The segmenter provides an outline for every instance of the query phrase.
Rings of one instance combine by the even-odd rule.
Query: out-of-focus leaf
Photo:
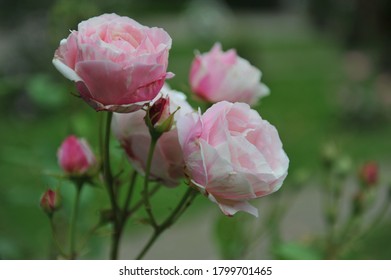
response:
[[[9,240],[1,238],[0,241],[0,260],[6,259],[10,259],[14,258],[17,251],[16,245],[14,243],[10,243]]]
[[[19,89],[21,81],[20,80],[20,79],[13,77],[4,77],[0,78],[0,97],[4,97],[10,95]]]
[[[37,105],[46,109],[55,108],[62,106],[66,100],[67,96],[65,88],[51,80],[50,76],[45,74],[37,74],[30,79],[27,84],[27,91],[30,97]]]
[[[366,259],[387,260],[391,259],[391,242],[386,242],[391,234],[391,225],[390,221],[385,220],[383,224],[378,226],[374,228],[369,232],[361,239],[352,246],[342,257],[342,259],[351,259],[355,260]]]
[[[274,255],[279,259],[292,260],[315,260],[322,259],[322,255],[321,253],[317,248],[302,244],[293,242],[289,242],[285,243],[282,243],[276,246],[273,250]]]
[[[241,259],[246,252],[248,243],[251,241],[247,233],[249,229],[245,222],[246,217],[236,213],[236,216],[231,218],[224,216],[219,217],[216,223],[215,229],[215,233],[219,250],[222,258],[225,259]]]

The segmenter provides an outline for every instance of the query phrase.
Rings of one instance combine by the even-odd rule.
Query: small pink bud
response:
[[[155,102],[153,104],[150,108],[148,112],[150,118],[151,124],[155,127],[163,123],[170,115],[170,105],[169,98],[167,97],[161,97]]]
[[[377,184],[378,180],[378,166],[376,162],[369,162],[367,163],[360,168],[359,174],[360,178],[365,185],[372,186]]]
[[[61,203],[61,198],[59,192],[48,189],[42,196],[40,200],[40,205],[41,207],[45,212],[50,214],[57,210],[60,207]]]
[[[87,142],[83,139],[79,139],[72,135],[64,140],[59,149],[57,155],[59,164],[64,171],[68,174],[73,175],[81,175],[87,172],[91,167],[95,165],[96,159]]]
[[[162,96],[155,101],[148,109],[144,120],[148,128],[153,139],[157,139],[164,133],[170,131],[173,125],[174,121],[174,114],[179,110],[179,106],[174,112],[170,113],[170,99],[166,96]]]

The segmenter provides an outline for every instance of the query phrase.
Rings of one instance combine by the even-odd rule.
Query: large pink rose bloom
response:
[[[160,181],[167,186],[172,187],[177,186],[184,175],[184,165],[182,151],[178,139],[178,135],[176,127],[176,121],[184,116],[187,113],[194,111],[187,102],[184,94],[170,89],[165,86],[153,102],[157,101],[161,94],[169,99],[169,112],[172,113],[176,111],[179,105],[180,109],[174,114],[174,122],[170,131],[163,133],[157,142],[152,161],[151,170],[151,179]],[[126,114],[113,114],[112,128],[116,137],[125,151],[129,160],[136,169],[138,171],[144,175],[151,138],[147,127],[144,120],[145,112],[141,110]]]
[[[189,78],[192,90],[197,96],[206,101],[213,103],[221,101],[238,102],[243,102],[252,105],[256,104],[260,98],[269,94],[269,90],[264,84],[260,82],[261,76],[261,71],[254,67],[246,60],[238,56],[233,49],[223,52],[219,43],[216,43],[213,47],[210,52],[202,54],[197,54],[192,63]]]
[[[256,111],[251,109],[247,103],[232,103],[223,101],[211,106],[203,115],[192,113],[178,120],[177,125],[179,139],[183,152],[187,173],[192,185],[198,189],[212,201],[218,204],[223,213],[230,216],[239,211],[244,211],[258,217],[258,210],[249,204],[248,200],[267,195],[279,189],[287,175],[289,160],[283,149],[277,130],[268,122],[262,119]]]
[[[78,26],[78,30],[71,32],[67,39],[63,39],[55,53],[53,61],[54,66],[67,78],[75,82],[81,97],[97,111],[104,110],[119,112],[129,112],[137,110],[150,101],[158,94],[164,83],[165,79],[173,75],[166,72],[168,63],[168,54],[171,47],[171,38],[163,29],[146,27],[127,17],[121,17],[115,14],[106,14],[81,22]]]

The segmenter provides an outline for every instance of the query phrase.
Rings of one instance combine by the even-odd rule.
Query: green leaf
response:
[[[307,245],[299,243],[292,242],[288,242],[286,243],[282,243],[274,247],[273,250],[274,255],[279,259],[290,260],[317,260],[322,259],[322,255],[320,251],[316,248],[309,245]]]
[[[237,213],[235,217],[220,216],[216,222],[215,231],[216,238],[217,240],[218,248],[223,259],[242,259],[245,254],[246,254],[249,243],[251,239],[248,235],[248,228],[245,224],[245,217]]]
[[[31,99],[39,106],[45,108],[57,108],[63,105],[66,100],[67,96],[66,89],[62,87],[58,84],[51,80],[50,76],[46,74],[36,74],[28,81],[27,86],[27,91]]]

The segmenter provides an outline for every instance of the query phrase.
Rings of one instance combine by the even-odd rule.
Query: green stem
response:
[[[341,198],[340,191],[342,187],[342,183],[341,178],[337,178],[334,169],[330,169],[326,175],[327,176],[324,181],[326,192],[323,197],[324,197],[324,207],[323,211],[327,226],[325,240],[325,252],[326,258],[334,258],[331,256],[335,255],[336,248],[337,244],[337,229],[336,227],[339,209],[338,202]]]
[[[57,239],[56,234],[54,223],[53,216],[51,213],[50,215],[48,215],[51,228],[53,240],[54,240],[54,243],[58,251],[63,258],[68,259],[69,257],[63,250],[60,244]]]
[[[354,236],[348,237],[350,236],[345,236],[345,239],[341,240],[339,250],[339,255],[343,255],[345,253],[358,241],[365,236],[379,224],[387,212],[387,211],[389,207],[389,203],[387,200],[382,206],[378,213],[377,214],[372,220],[372,222],[360,231],[356,232]]]
[[[117,221],[118,215],[118,207],[115,199],[115,195],[113,183],[113,179],[110,162],[110,132],[111,128],[112,112],[108,112],[106,121],[105,140],[104,147],[103,164],[104,178],[106,186],[108,190],[112,209],[114,213],[115,218]]]
[[[113,223],[114,231],[112,235],[112,242],[110,256],[111,259],[118,259],[118,252],[120,232],[119,225],[119,214],[120,214],[116,199],[114,188],[113,179],[110,162],[110,141],[111,123],[113,112],[108,112],[107,114],[105,136],[104,140],[103,163],[103,168],[105,184],[108,191],[109,197],[114,218]]]
[[[127,216],[131,215],[135,212],[142,206],[144,205],[144,203],[143,199],[140,199],[133,207],[128,210],[126,214]],[[150,190],[148,196],[151,197],[160,189],[161,185],[157,184],[151,191]]]
[[[364,229],[364,235],[368,233],[368,232],[376,227],[382,220],[386,214],[388,209],[390,205],[388,200],[385,202],[384,202],[381,208],[375,218],[372,219],[372,223]]]
[[[70,238],[70,259],[75,259],[77,255],[77,253],[75,250],[75,239],[77,222],[79,205],[80,203],[80,196],[83,184],[84,183],[76,183],[76,193],[73,211],[70,226],[70,234],[69,232]]]
[[[153,154],[156,146],[157,140],[152,137],[151,136],[151,141],[148,154],[146,167],[144,180],[143,199],[144,205],[151,224],[155,230],[158,226],[156,220],[153,214],[149,198],[149,188],[148,190],[150,172],[152,163]]]
[[[118,258],[119,246],[124,228],[127,220],[129,216],[127,214],[128,209],[134,189],[137,176],[137,172],[135,171],[134,171],[131,178],[129,187],[125,202],[123,208],[122,212],[118,213],[119,217],[117,221],[115,223],[115,229],[112,239],[112,246],[111,257],[112,259],[116,259]]]
[[[193,189],[189,187],[186,192],[183,196],[181,200],[168,218],[164,221],[160,227],[164,230],[165,229],[172,225],[172,224],[178,220],[178,219],[185,211],[191,204],[193,200],[198,192]]]
[[[89,239],[91,238],[102,225],[103,224],[99,223],[98,224],[94,226],[94,227],[90,229],[84,237],[82,242],[81,243],[82,245],[80,246],[81,250],[85,248]]]
[[[147,243],[139,254],[136,259],[139,260],[143,259],[144,255],[148,252],[151,247],[155,242],[162,232],[163,231],[158,230],[154,230],[154,232],[153,234]]]
[[[104,114],[98,114],[99,116],[98,137],[98,142],[100,155],[103,156],[104,154]]]
[[[115,222],[114,227],[114,231],[112,235],[112,240],[111,247],[110,258],[113,260],[117,260],[118,258],[119,250],[119,246],[121,234],[120,231],[119,227]]]
[[[132,173],[129,187],[124,204],[123,208],[122,219],[121,224],[126,222],[127,217],[128,217],[127,213],[129,209],[130,203],[134,192],[135,184],[137,177],[138,174],[137,171],[133,171],[133,173]]]
[[[189,188],[183,196],[182,198],[176,207],[171,214],[171,215],[166,218],[164,222],[160,225],[155,226],[153,234],[147,243],[137,257],[138,260],[142,259],[161,234],[175,222],[179,219],[179,218],[191,204],[194,199],[198,193],[198,192],[191,188]]]

